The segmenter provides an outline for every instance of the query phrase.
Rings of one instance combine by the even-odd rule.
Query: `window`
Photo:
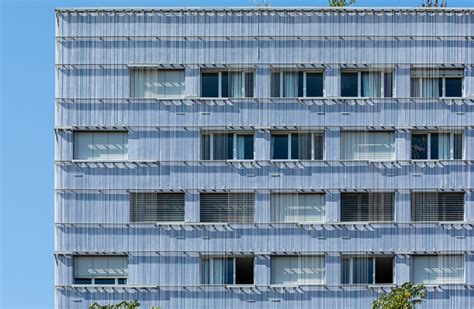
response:
[[[347,256],[342,258],[342,284],[393,284],[393,273],[394,265],[392,256],[379,256],[375,257],[365,256]]]
[[[379,71],[341,71],[341,97],[393,97],[393,78],[391,72]]]
[[[184,222],[185,200],[184,193],[146,193],[138,192],[136,193],[130,193],[131,213],[131,222]]]
[[[204,133],[201,137],[201,156],[202,160],[254,160],[254,137],[253,133]]]
[[[254,97],[254,72],[228,71],[230,72],[203,72],[201,75],[201,97],[222,98],[233,98]]]
[[[200,222],[236,223],[253,223],[254,219],[255,196],[254,193],[200,193]]]
[[[463,83],[464,69],[412,69],[411,74],[411,97],[425,97],[429,98],[448,97],[462,97],[463,87]]]
[[[271,136],[271,156],[272,160],[322,160],[323,158],[324,146],[323,133],[287,133],[273,132]]]
[[[309,285],[324,284],[325,280],[325,273],[324,256],[271,256],[271,284],[280,285]]]
[[[109,161],[118,160],[126,160],[128,151],[128,132],[90,132],[82,131],[82,132],[73,132],[74,145],[73,158],[76,160],[93,160],[100,161],[111,160]]]
[[[385,132],[375,131],[363,131],[359,132],[341,132],[341,160],[371,160],[378,161],[395,160],[395,137],[394,132],[384,131]]]
[[[456,192],[449,192],[445,193],[439,192],[415,192],[411,194],[411,215],[412,221],[430,222],[449,221],[464,221],[464,193]]]
[[[73,260],[74,284],[127,284],[128,268],[128,260],[127,256],[74,256]]]
[[[184,83],[185,77],[184,70],[147,69],[131,69],[131,97],[138,98],[180,98],[184,97]]]
[[[394,220],[394,193],[388,192],[382,193],[341,193],[341,222],[389,222]]]
[[[412,160],[445,160],[462,159],[463,140],[462,133],[441,133],[429,132],[427,133],[415,132],[412,134],[411,153]]]
[[[324,81],[323,72],[305,71],[280,71],[278,72],[273,72],[271,76],[271,97],[323,97]]]
[[[324,194],[303,193],[299,194],[271,194],[271,216],[272,222],[321,222],[325,221],[325,198]]]
[[[418,256],[413,256],[412,265],[412,281],[418,284],[445,284],[464,283],[464,257],[461,255],[420,255]]]
[[[201,284],[210,285],[250,285],[254,283],[254,257],[201,257]]]

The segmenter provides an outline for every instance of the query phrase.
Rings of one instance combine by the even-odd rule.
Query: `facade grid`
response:
[[[55,179],[55,222],[56,308],[84,308],[95,302],[106,304],[138,299],[143,307],[180,308],[368,308],[379,294],[408,281],[425,284],[428,292],[423,308],[470,308],[474,306],[474,195],[473,190],[474,132],[474,11],[470,9],[432,9],[264,8],[70,8],[56,9]]]

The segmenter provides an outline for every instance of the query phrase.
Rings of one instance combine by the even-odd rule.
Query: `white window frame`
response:
[[[396,276],[395,269],[395,263],[394,256],[388,255],[366,256],[350,255],[352,256],[348,256],[341,258],[344,259],[348,259],[349,261],[349,283],[344,283],[344,285],[358,285],[356,286],[365,285],[377,285],[381,286],[390,285],[394,285],[396,281],[395,274]],[[374,283],[353,283],[354,258],[364,258],[373,259],[372,276],[372,280]],[[386,257],[391,257],[392,259],[392,283],[375,283],[376,280],[376,259],[379,258],[383,258]],[[342,262],[341,264],[341,278],[342,276]]]
[[[255,72],[252,70],[235,70],[221,71],[223,70],[217,71],[210,71],[206,70],[201,72],[201,77],[202,79],[202,74],[211,73],[217,73],[218,75],[218,97],[216,98],[233,99],[238,99],[251,98],[255,97],[256,84],[255,81]],[[229,96],[225,97],[222,96],[222,74],[223,72],[230,73],[241,73],[242,89],[241,89],[243,96],[241,97],[233,97]],[[247,97],[246,94],[246,88],[245,75],[250,72],[253,76],[253,94],[255,94],[251,97]],[[213,97],[203,97],[206,99],[213,99]],[[202,92],[202,80],[201,82],[201,94]]]
[[[321,98],[326,97],[325,81],[326,79],[325,71],[323,70],[313,70],[315,71],[307,70],[277,70],[279,71],[274,71],[270,73],[273,74],[279,74],[279,96],[277,97],[272,97],[275,98],[293,98],[291,97],[284,97],[284,87],[283,89],[284,84],[283,79],[284,73],[292,73],[290,72],[299,73],[303,72],[303,96],[301,97],[292,97],[295,98]],[[323,92],[321,97],[308,97],[307,94],[307,73],[308,73],[322,74],[323,80]]]
[[[324,132],[311,131],[311,132],[306,131],[290,132],[285,132],[273,131],[272,133],[271,131],[271,136],[276,135],[287,135],[288,139],[288,154],[287,159],[273,159],[272,157],[271,161],[281,162],[284,161],[307,161],[309,160],[291,159],[291,140],[292,134],[311,134],[311,157],[310,161],[321,161],[325,160],[325,136]],[[322,159],[315,159],[315,150],[314,137],[317,135],[321,135],[323,138],[323,142]]]
[[[165,100],[182,99],[186,97],[186,76],[185,69],[173,68],[168,68],[146,67],[133,67],[129,69],[129,99],[152,99]],[[136,71],[141,71],[143,70],[154,70],[158,72],[158,73],[163,72],[175,71],[182,72],[183,76],[183,90],[182,95],[160,96],[149,97],[143,96],[144,97],[139,97],[135,95],[132,95],[135,90],[133,90],[133,86],[135,82],[133,79],[135,74],[137,74]]]
[[[456,160],[464,160],[465,138],[463,132],[454,132],[432,131],[412,131],[411,134],[414,135],[418,135],[427,134],[427,159],[415,159],[411,158],[411,160],[416,161],[443,161],[447,160],[451,161]],[[431,159],[431,134],[449,134],[450,144],[450,159]],[[454,159],[454,134],[461,134],[462,140],[461,159]],[[410,151],[410,157],[412,153],[411,149],[413,146],[413,140],[411,140]]]
[[[464,77],[459,77],[457,78],[461,78],[461,97],[447,97],[446,94],[446,79],[450,79],[455,77],[451,77],[439,76],[437,77],[429,77],[431,78],[425,77],[412,77],[410,78],[415,80],[414,84],[416,84],[415,87],[417,87],[417,92],[419,92],[421,96],[422,91],[421,90],[423,86],[422,84],[422,80],[427,79],[436,79],[438,83],[440,78],[442,81],[441,95],[439,98],[463,98],[464,96]],[[417,96],[420,98],[437,98],[439,97],[429,97]]]
[[[392,76],[392,96],[387,98],[392,98],[394,97],[395,85],[394,71],[392,70],[344,70],[341,72],[341,76],[345,73],[357,73],[357,98],[385,98],[385,74],[391,74]],[[381,79],[380,83],[381,85],[380,93],[380,97],[363,97],[362,94],[362,75],[363,71],[365,74],[366,72],[373,73],[381,73],[380,77]],[[342,79],[341,81],[341,97],[342,95]]]
[[[200,277],[200,281],[199,285],[202,286],[255,286],[255,262],[255,257],[250,255],[236,256],[210,256],[200,255],[200,271],[199,273]],[[213,278],[214,266],[214,262],[213,264],[214,259],[232,259],[233,266],[233,270],[232,279],[233,283],[229,284],[223,283],[224,284],[217,283],[219,284],[213,283],[202,283],[201,278],[203,270],[203,260],[209,260],[209,279]],[[253,258],[253,281],[254,283],[250,284],[236,284],[236,258]]]
[[[244,131],[242,132],[203,132],[201,135],[201,144],[202,142],[202,136],[206,135],[209,136],[209,141],[210,145],[209,149],[210,153],[209,155],[210,159],[201,159],[201,161],[235,161],[239,162],[243,161],[246,162],[250,162],[255,161],[255,132],[251,132]],[[215,160],[213,157],[214,144],[213,146],[214,138],[214,134],[233,134],[233,140],[232,159],[222,160]],[[251,135],[253,140],[253,159],[238,159],[237,156],[238,150],[237,143],[237,139],[238,135]],[[202,158],[203,156],[202,152],[200,158]]]
[[[438,254],[422,254],[412,255],[410,260],[410,279],[413,283],[415,280],[414,281],[415,274],[414,269],[415,265],[415,261],[414,257],[433,256],[435,256],[439,258],[444,257],[461,256],[462,263],[463,269],[462,280],[461,282],[449,283],[440,282],[434,283],[423,284],[423,285],[428,286],[449,285],[464,285],[466,282],[466,255],[464,254],[451,254],[442,253]]]
[[[74,267],[76,267],[76,265],[74,261],[74,258],[83,256],[81,255],[77,255],[73,257],[73,285],[78,286],[90,286],[94,285],[105,286],[112,286],[116,285],[120,286],[124,286],[128,284],[128,274],[125,276],[103,277],[98,276],[90,277],[78,277],[76,278]],[[106,284],[96,283],[96,279],[106,279],[108,280],[113,279],[115,283],[111,284]],[[74,283],[76,279],[92,280],[91,281],[91,283],[86,283],[88,284],[82,283]],[[119,283],[117,282],[121,279],[125,279],[127,281],[124,283]],[[126,258],[127,262],[127,270],[128,268],[128,256],[123,256]],[[97,255],[98,258],[101,255]]]

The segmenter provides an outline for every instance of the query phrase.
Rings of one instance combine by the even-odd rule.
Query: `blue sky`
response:
[[[0,308],[54,308],[54,262],[53,253],[54,243],[53,210],[54,196],[53,192],[54,182],[54,150],[54,11],[55,7],[102,6],[254,6],[253,0],[186,1],[182,0],[68,0],[0,0],[0,183]],[[367,7],[382,6],[420,6],[421,0],[358,0],[357,6]],[[273,6],[326,6],[327,0],[308,0],[302,1],[266,0]],[[448,0],[449,7],[474,7],[474,0]]]

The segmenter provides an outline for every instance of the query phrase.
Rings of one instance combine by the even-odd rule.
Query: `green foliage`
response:
[[[356,0],[328,0],[329,6],[332,7],[343,7],[350,6],[356,2]]]
[[[434,3],[433,0],[425,0],[423,4],[421,5],[424,7],[447,7],[447,1],[445,0],[434,0]]]
[[[137,301],[136,300],[129,302],[127,301],[123,301],[115,305],[105,305],[103,306],[97,303],[92,304],[89,308],[90,309],[137,309],[140,307],[140,303]]]
[[[413,309],[416,305],[421,304],[426,296],[426,288],[422,285],[417,285],[410,282],[405,282],[402,286],[394,288],[391,292],[386,294],[382,294],[379,298],[373,301],[372,309]]]

